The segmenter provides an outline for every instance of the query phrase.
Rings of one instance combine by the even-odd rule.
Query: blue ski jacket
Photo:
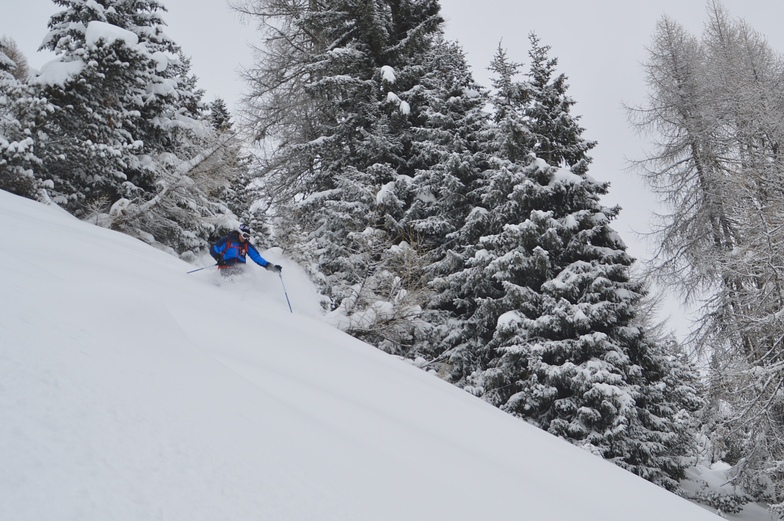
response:
[[[261,256],[257,249],[248,241],[241,241],[237,231],[233,231],[220,239],[210,248],[210,255],[217,260],[219,266],[229,266],[246,263],[246,255],[250,256],[252,260],[261,266],[266,268],[269,262]]]

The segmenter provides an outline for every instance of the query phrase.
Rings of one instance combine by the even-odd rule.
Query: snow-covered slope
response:
[[[278,277],[259,268],[242,284],[221,284],[210,270],[185,274],[194,267],[129,237],[76,220],[64,212],[0,192],[0,519],[11,521],[116,520],[415,521],[419,520],[712,521],[717,516],[498,410],[440,380],[337,331],[319,319],[315,298],[295,266],[269,253],[280,264],[295,313],[289,313]]]

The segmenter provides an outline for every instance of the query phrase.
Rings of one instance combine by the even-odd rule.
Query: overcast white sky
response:
[[[487,67],[500,41],[514,61],[527,62],[528,32],[535,31],[543,44],[552,46],[551,56],[559,59],[559,71],[569,76],[570,92],[577,103],[574,112],[581,115],[587,138],[598,141],[590,174],[595,178],[612,182],[607,204],[619,204],[623,209],[615,227],[627,243],[631,254],[638,258],[648,258],[648,252],[644,242],[633,233],[647,230],[650,214],[656,206],[636,175],[627,171],[627,158],[640,158],[642,143],[628,124],[623,104],[638,104],[644,100],[646,90],[640,65],[646,58],[645,47],[650,41],[658,19],[665,13],[696,35],[700,34],[706,17],[707,0],[603,0],[596,2],[573,0],[524,1],[520,0],[441,0],[448,38],[461,42],[479,83],[489,86]],[[242,25],[224,0],[161,0],[169,11],[165,16],[170,35],[192,59],[193,69],[207,93],[207,100],[221,96],[233,107],[244,88],[236,73],[238,67],[251,65],[251,54],[247,45],[255,35],[252,27]],[[0,19],[0,34],[13,38],[36,69],[50,58],[35,52],[47,31],[48,18],[60,9],[50,0],[0,0],[4,15]],[[724,0],[723,4],[734,17],[742,18],[767,37],[774,50],[784,50],[784,2],[777,0]]]

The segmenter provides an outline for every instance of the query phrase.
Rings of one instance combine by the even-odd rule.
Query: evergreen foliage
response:
[[[566,93],[568,86],[566,82],[567,78],[564,74],[555,75],[556,58],[549,58],[550,47],[540,45],[540,39],[532,32],[529,37],[531,47],[529,54],[531,62],[527,80],[524,85],[522,96],[525,101],[524,117],[527,122],[532,139],[531,148],[537,156],[543,159],[550,165],[569,168],[577,174],[586,171],[591,158],[586,154],[597,144],[581,137],[584,130],[578,123],[579,118],[570,113],[575,102]]]
[[[38,97],[27,83],[26,62],[12,40],[4,38],[0,40],[0,189],[30,198],[36,198],[40,183],[34,177],[34,169],[40,165],[38,139],[35,131],[40,121],[47,116],[47,107],[45,101]]]
[[[508,411],[587,448],[671,489],[675,487],[695,443],[688,425],[697,399],[692,385],[669,389],[669,375],[690,373],[687,366],[677,363],[635,323],[638,303],[645,290],[630,276],[632,261],[610,223],[619,210],[600,205],[608,186],[587,177],[588,151],[596,144],[584,139],[567,93],[566,77],[555,73],[556,62],[532,34],[531,67],[526,82],[514,79],[519,67],[500,50],[491,67],[497,74],[492,118],[483,111],[487,94],[473,80],[459,46],[442,40],[437,2],[397,1],[303,3],[286,0],[251,0],[239,9],[259,22],[268,37],[254,68],[246,74],[252,89],[248,107],[256,137],[270,146],[259,173],[269,191],[270,208],[298,260],[309,267],[327,298],[330,317],[345,330],[388,351],[411,357]]]
[[[455,50],[442,45],[438,2],[430,0],[378,1],[367,2],[339,1],[303,4],[291,1],[262,0],[247,2],[239,9],[257,20],[269,36],[282,33],[285,37],[268,39],[257,60],[257,66],[246,75],[253,90],[248,100],[256,136],[279,144],[264,160],[260,173],[270,194],[269,198],[281,225],[277,229],[289,242],[293,255],[309,267],[326,297],[331,317],[344,329],[387,350],[400,353],[411,348],[416,321],[425,295],[419,266],[426,265],[429,245],[414,222],[423,218],[407,209],[427,196],[411,185],[419,171],[433,167],[445,155],[443,143],[441,156],[423,147],[422,132],[432,132],[435,109],[429,106],[434,88],[442,88],[441,104],[448,89],[464,98],[472,95],[447,69],[446,57],[439,65],[432,50],[437,45],[454,57]],[[433,84],[439,74],[455,85],[437,87]],[[441,139],[453,139],[446,131]],[[423,184],[424,174],[415,184]]]
[[[127,2],[88,2],[81,0],[55,0],[64,10],[52,16],[49,25],[50,32],[41,48],[57,53],[61,60],[50,65],[35,79],[43,94],[55,108],[43,131],[48,135],[44,160],[45,173],[54,183],[54,200],[78,215],[91,203],[101,200],[111,203],[137,190],[149,187],[150,179],[141,180],[130,176],[126,172],[134,162],[133,155],[143,153],[140,128],[143,124],[141,114],[146,98],[155,96],[148,89],[155,63],[150,54],[156,50],[146,48],[147,35],[154,35],[154,31],[142,31],[133,18],[135,8]],[[158,8],[156,4],[144,7]],[[161,20],[148,20],[155,23]]]
[[[565,94],[564,75],[552,79],[553,60],[547,60],[533,36],[534,56],[529,82],[512,81],[517,68],[500,49],[491,67],[499,74],[492,99],[497,104],[492,149],[496,152],[474,196],[477,204],[460,233],[464,246],[458,257],[463,267],[435,282],[441,290],[438,301],[443,306],[453,305],[455,320],[444,343],[452,347],[446,354],[452,380],[507,411],[586,448],[670,489],[676,487],[695,445],[687,423],[698,402],[695,389],[682,388],[684,395],[656,389],[666,389],[663,379],[674,369],[686,374],[689,370],[665,357],[663,349],[647,338],[644,329],[636,325],[637,305],[644,292],[641,283],[631,278],[632,260],[610,224],[620,209],[602,207],[599,197],[607,192],[607,184],[596,182],[586,174],[589,150],[594,144],[581,138],[582,130],[567,109],[573,103]],[[533,154],[541,149],[552,163]]]
[[[201,91],[196,87],[196,78],[190,75],[190,63],[178,46],[163,33],[162,4],[153,0],[54,0],[65,9],[51,17],[50,32],[41,47],[57,53],[59,60],[48,65],[34,80],[53,110],[40,129],[44,144],[40,176],[49,180],[53,200],[82,218],[94,215],[96,220],[182,254],[190,255],[205,248],[217,222],[225,218],[226,204],[215,200],[216,185],[226,184],[217,161],[224,143],[206,120]]]
[[[396,226],[409,243],[417,245],[422,265],[419,276],[429,281],[452,272],[458,263],[466,240],[462,235],[465,221],[475,208],[473,192],[478,189],[489,158],[484,144],[490,119],[484,109],[487,103],[487,92],[475,82],[459,45],[439,39],[435,41],[424,62],[427,72],[410,95],[412,105],[425,108],[412,123],[412,156],[408,163],[412,168],[412,174],[403,178],[402,190],[396,191],[405,211]],[[422,285],[426,290],[425,311],[427,326],[421,333],[414,349],[408,355],[433,360],[442,356],[444,349],[442,339],[451,328],[451,304],[438,305],[438,287],[432,284]]]

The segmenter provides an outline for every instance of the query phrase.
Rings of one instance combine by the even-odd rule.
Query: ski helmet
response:
[[[238,229],[239,233],[246,237],[250,237],[251,231],[250,227],[246,224],[241,224]]]

